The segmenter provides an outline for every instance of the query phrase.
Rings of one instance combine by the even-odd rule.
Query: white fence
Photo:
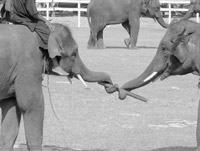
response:
[[[46,11],[46,17],[48,21],[49,19],[49,12],[52,11],[58,11],[56,10],[65,11],[73,11],[78,12],[78,26],[79,28],[81,24],[80,22],[81,16],[81,12],[85,12],[88,10],[85,8],[81,8],[81,4],[87,4],[91,1],[89,0],[53,0],[54,3],[71,3],[75,4],[73,3],[77,4],[77,7],[75,8],[71,8],[55,7],[50,7],[50,3],[52,3],[52,0],[36,0],[36,3],[46,3],[46,7],[44,8],[37,8],[39,12],[40,11]]]
[[[82,26],[81,25],[81,12],[86,12],[87,10],[87,8],[83,8],[82,9],[81,4],[87,4],[91,1],[89,0],[53,0],[54,3],[68,3],[77,4],[77,7],[72,8],[54,7],[50,7],[50,3],[52,3],[52,0],[36,0],[36,3],[46,3],[46,7],[44,8],[38,8],[38,11],[46,11],[46,18],[49,19],[49,12],[52,11],[58,11],[56,10],[65,11],[73,11],[78,12],[78,27]],[[172,8],[172,4],[188,4],[191,2],[188,0],[160,0],[160,3],[163,4],[165,3],[168,4],[168,8],[161,8],[161,11],[168,12],[168,23],[170,23],[172,18],[172,12],[177,12],[177,11],[181,12],[189,10],[185,8]],[[199,22],[199,15],[197,12],[197,22]]]
[[[161,5],[162,4],[164,3],[168,4],[168,8],[162,8],[161,6],[161,11],[168,12],[168,23],[170,23],[172,18],[172,12],[183,12],[183,11],[187,12],[189,10],[185,8],[172,8],[172,5],[175,4],[190,4],[190,0],[160,0]],[[199,24],[199,13],[197,13],[196,16],[197,21]]]

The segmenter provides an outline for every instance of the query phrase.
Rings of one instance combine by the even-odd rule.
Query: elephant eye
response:
[[[166,47],[162,46],[161,49],[164,56],[168,56],[169,55],[169,51]]]
[[[158,8],[157,6],[155,10],[157,11],[161,10],[160,9],[159,5]]]
[[[72,57],[76,57],[77,56],[77,52],[73,52],[71,55]]]
[[[74,49],[71,55],[72,57],[76,57],[78,53],[78,49],[76,49],[78,48]]]
[[[163,45],[161,48],[161,49],[163,52],[167,50],[166,49]]]

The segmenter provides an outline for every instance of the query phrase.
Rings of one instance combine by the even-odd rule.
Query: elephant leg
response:
[[[130,32],[131,49],[137,49],[136,45],[138,37],[139,30],[140,24],[140,20],[139,15],[136,14],[135,16],[135,14],[130,17],[129,18]]]
[[[200,151],[200,98],[199,100],[198,110],[197,121],[197,125],[196,134],[197,146],[197,150],[195,151]],[[199,80],[198,87],[198,91],[200,91],[200,78]],[[198,97],[199,99],[200,97],[200,96]],[[198,95],[200,95],[199,93]]]
[[[21,112],[17,104],[16,100],[17,99],[13,97],[13,98],[6,99],[4,100],[0,103],[2,115],[1,125],[0,142],[0,150],[3,151],[12,151],[13,149],[14,144],[16,139],[18,135],[20,122],[21,116]]]
[[[99,25],[98,20],[97,18],[91,18],[90,29],[90,36],[88,42],[88,48],[91,49],[98,47],[97,46],[97,37]]]
[[[91,32],[90,33],[90,37],[88,43],[88,48],[101,48],[103,47],[104,49],[103,40],[103,29],[104,29],[106,25],[106,20],[105,22],[104,17],[100,16],[102,17],[92,17],[91,19],[90,28]]]
[[[92,31],[90,31],[90,36],[88,42],[88,46],[87,47],[88,49],[92,49],[96,47],[95,44],[96,46],[95,41],[95,40],[93,36]]]
[[[15,87],[17,99],[18,104],[20,109],[22,110],[24,122],[24,126],[26,139],[27,145],[29,151],[42,151],[43,130],[44,110],[44,102],[41,84],[41,80],[33,80],[37,78],[34,77],[28,77],[15,81],[19,81],[21,82],[16,82]]]
[[[123,22],[122,25],[126,30],[130,36],[130,28],[129,21],[125,21],[127,22]]]
[[[128,32],[129,36],[131,35],[130,30],[130,28],[129,21],[125,21],[127,22],[123,22],[122,25],[126,30]],[[131,44],[131,42],[130,38],[126,38],[125,40],[124,38],[124,42],[127,48],[129,48],[130,44]]]
[[[104,27],[98,32],[97,39],[97,47],[100,49],[104,49],[105,48],[103,40],[103,31],[105,27]]]

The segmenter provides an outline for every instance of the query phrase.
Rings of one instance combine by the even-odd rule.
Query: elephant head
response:
[[[185,21],[181,20],[183,21],[172,21],[166,33],[162,39],[158,47],[156,54],[151,62],[144,72],[138,77],[124,84],[121,88],[130,91],[137,88],[141,87],[159,78],[162,80],[170,76],[171,75],[181,75],[189,73],[195,73],[200,75],[200,54],[199,50],[200,44],[200,25],[197,23],[190,21]]]
[[[111,79],[109,75],[105,73],[101,72],[95,72],[90,70],[85,66],[80,57],[78,51],[78,47],[76,43],[71,34],[70,30],[66,27],[60,24],[54,24],[55,28],[55,29],[50,35],[48,43],[48,49],[50,57],[53,58],[57,56],[59,56],[59,63],[62,69],[68,73],[70,78],[74,77],[79,79],[80,80],[84,83],[84,81],[91,82],[99,82],[97,83],[104,86],[107,93],[113,93],[117,91],[123,93],[123,95],[128,95],[130,96],[146,102],[148,100],[147,99],[133,93],[128,92],[125,90],[121,90],[118,86],[117,84],[113,84]],[[121,100],[120,96],[119,97]]]
[[[198,0],[190,0],[190,5],[186,14],[180,19],[185,20],[186,20],[190,18],[190,16],[191,18],[193,14],[199,12],[200,8],[200,4]]]
[[[63,25],[59,24],[54,24],[55,28],[55,30],[50,34],[48,44],[48,49],[50,57],[53,58],[56,56],[59,56],[59,63],[62,69],[68,73],[69,73],[69,77],[73,77],[78,78],[82,80],[82,79],[88,82],[106,82],[110,84],[112,84],[112,80],[111,80],[110,76],[105,73],[101,72],[94,72],[89,70],[84,64],[81,59],[79,55],[78,49],[78,45],[77,44],[73,38],[71,33],[69,29]]]
[[[168,24],[166,24],[162,16],[160,9],[160,4],[159,0],[142,0],[142,9],[141,11],[144,16],[150,17],[156,19],[160,25],[164,28],[167,28],[168,26]]]

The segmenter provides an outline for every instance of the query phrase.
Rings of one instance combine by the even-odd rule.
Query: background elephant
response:
[[[37,34],[29,31],[27,27],[20,25],[5,25],[1,24],[0,27],[0,88],[0,105],[2,113],[0,140],[0,151],[8,151],[12,150],[19,131],[21,115],[23,115],[26,139],[28,148],[28,150],[41,151],[42,149],[43,129],[44,107],[44,102],[42,90],[42,85],[43,59],[43,55],[38,46]],[[69,77],[74,77],[76,78],[81,76],[85,81],[92,82],[101,82],[103,81],[109,84],[113,84],[110,78],[106,73],[90,71],[82,62],[78,52],[78,47],[68,28],[60,24],[55,24],[55,31],[50,34],[49,41],[49,51],[56,52],[53,54],[59,56],[60,65],[65,71],[69,73]]]
[[[124,40],[125,43],[128,48],[130,44],[132,48],[136,48],[137,39],[140,25],[140,19],[141,15],[149,17],[156,19],[161,26],[165,28],[168,26],[164,21],[161,14],[159,0],[91,0],[91,2],[89,3],[87,11],[88,21],[90,29],[90,35],[88,43],[88,48],[104,48],[103,35],[103,31],[106,26],[106,25],[115,24],[120,24],[120,22],[125,29],[126,29],[130,36],[130,38]]]
[[[187,12],[182,18],[184,20],[188,19],[194,15],[192,14],[200,13],[200,0],[190,0],[190,5]]]
[[[136,78],[124,84],[121,88],[130,91],[137,88],[141,87],[159,78],[162,80],[172,75],[182,75],[190,73],[194,73],[196,75],[200,76],[200,25],[194,22],[185,20],[186,21],[182,20],[178,21],[173,21],[170,25],[166,33],[162,39],[158,47],[156,54],[150,64],[142,74]],[[198,110],[197,133],[197,139],[198,151],[200,151],[200,106]],[[199,85],[200,87],[200,82]]]

